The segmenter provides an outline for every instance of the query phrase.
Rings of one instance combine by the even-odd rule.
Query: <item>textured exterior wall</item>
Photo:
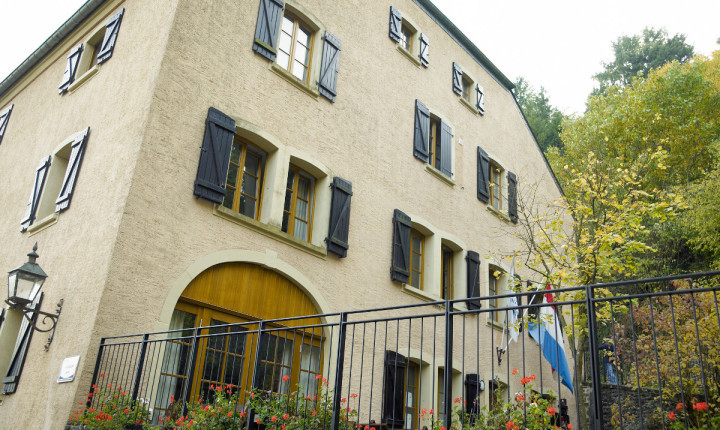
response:
[[[0,171],[12,178],[1,186],[0,229],[5,244],[0,251],[0,263],[9,269],[18,266],[35,241],[40,242],[40,263],[49,275],[44,310],[62,298],[66,299],[55,342],[48,353],[41,352],[45,336],[35,335],[17,394],[2,398],[0,418],[19,417],[13,410],[32,410],[18,428],[57,428],[87,388],[100,337],[166,329],[176,299],[191,279],[192,267],[216,254],[250,255],[294,277],[323,313],[423,301],[390,280],[393,209],[399,209],[464,249],[456,261],[456,292],[465,295],[464,252],[472,249],[481,255],[481,291],[486,295],[489,262],[510,271],[507,262],[493,260],[492,255],[510,252],[518,243],[511,233],[517,227],[476,199],[476,149],[479,145],[506,169],[517,173],[521,191],[526,184],[539,184],[540,199],[553,200],[561,195],[510,92],[495,80],[411,0],[392,2],[418,29],[430,37],[430,66],[426,69],[407,58],[388,37],[389,2],[346,1],[341,4],[314,0],[288,3],[342,40],[336,102],[332,103],[300,88],[252,50],[259,1],[163,0],[162,4],[129,0],[107,4],[29,78],[27,84],[0,101],[0,108],[15,102],[11,122],[0,149]],[[310,161],[327,177],[318,183],[313,243],[323,249],[329,210],[329,180],[337,175],[354,183],[347,259],[310,251],[218,216],[211,203],[192,197],[207,112],[211,105],[278,145],[275,181],[284,184],[288,159],[293,154]],[[33,234],[18,232],[37,162],[70,134],[90,125],[91,133],[72,205],[52,226]],[[56,91],[69,49],[122,5],[126,10],[113,58],[77,90],[60,97]],[[453,126],[454,184],[439,178],[412,155],[415,98]],[[486,90],[485,116],[474,114],[451,90],[452,61],[457,63]],[[282,188],[266,189],[262,223],[280,227]],[[62,357],[82,355],[77,380],[69,384],[54,383]],[[439,275],[429,280],[438,289]],[[438,262],[429,270],[440,274]]]
[[[49,276],[43,289],[45,296],[42,311],[53,312],[58,301],[63,297],[64,305],[53,343],[47,353],[42,350],[48,334],[34,332],[17,392],[0,398],[0,428],[21,428],[25,429],[60,428],[70,411],[77,392],[86,392],[100,338],[109,329],[96,325],[95,321],[106,286],[116,241],[138,154],[145,131],[145,124],[174,10],[173,1],[162,2],[164,7],[145,7],[142,1],[111,1],[106,3],[18,85],[0,100],[0,105],[15,104],[0,150],[0,169],[3,179],[0,189],[0,234],[3,244],[0,248],[0,264],[6,272],[24,263],[34,243],[38,242],[39,263]],[[33,183],[35,170],[41,158],[53,153],[67,137],[89,126],[91,131],[70,207],[59,215],[56,222],[39,231],[20,233],[20,225]],[[112,58],[100,66],[96,74],[64,95],[58,95],[69,50],[101,26],[122,7],[126,9]],[[81,355],[77,378],[73,383],[56,384],[63,357]],[[121,304],[116,302],[113,313],[124,313]]]

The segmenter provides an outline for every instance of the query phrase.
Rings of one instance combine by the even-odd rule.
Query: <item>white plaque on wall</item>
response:
[[[74,380],[74,379],[79,362],[80,356],[75,356],[67,357],[63,360],[59,374],[57,380],[58,383],[70,382]]]

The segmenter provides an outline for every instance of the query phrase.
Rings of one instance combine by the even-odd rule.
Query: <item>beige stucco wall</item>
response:
[[[0,248],[0,264],[5,272],[22,264],[34,243],[38,242],[39,263],[49,276],[43,289],[45,296],[42,309],[52,313],[58,301],[63,297],[64,305],[53,343],[47,353],[42,350],[48,334],[34,333],[17,393],[0,397],[0,428],[11,422],[13,428],[60,428],[70,410],[77,390],[86,391],[99,339],[107,329],[96,326],[95,321],[108,276],[118,232],[138,153],[145,131],[144,127],[174,10],[174,1],[163,1],[161,7],[145,7],[142,1],[111,1],[106,3],[21,82],[0,100],[0,106],[15,105],[0,148],[0,170],[4,178],[0,187],[0,234],[3,244]],[[54,152],[67,137],[89,126],[91,131],[71,205],[43,230],[20,233],[20,224],[33,183],[35,170],[41,158]],[[92,34],[122,7],[126,10],[112,58],[98,68],[96,73],[64,95],[58,95],[58,89],[70,49]],[[63,357],[82,355],[76,382],[61,384],[55,383]]]
[[[259,262],[296,280],[324,313],[423,301],[389,279],[393,210],[398,208],[435,233],[428,241],[443,239],[463,249],[456,262],[456,292],[464,295],[464,253],[471,249],[481,254],[481,289],[486,293],[489,262],[509,270],[508,263],[491,256],[510,252],[518,243],[511,233],[515,226],[490,210],[476,198],[476,146],[480,146],[506,169],[517,173],[520,185],[540,183],[540,195],[551,201],[561,196],[510,92],[497,82],[411,0],[392,2],[430,41],[430,68],[423,68],[403,55],[388,37],[388,2],[346,2],[341,5],[318,0],[288,3],[342,40],[336,103],[300,89],[251,50],[259,1],[216,0],[209,2],[163,0],[162,5],[131,0],[109,3],[42,64],[26,84],[0,101],[0,108],[11,102],[16,106],[0,150],[0,170],[13,178],[1,188],[0,231],[7,245],[0,249],[0,261],[8,270],[20,264],[34,242],[40,242],[40,263],[49,275],[44,310],[62,298],[66,300],[56,338],[48,353],[42,352],[43,335],[34,338],[17,394],[1,398],[0,419],[17,416],[12,410],[34,410],[36,414],[22,415],[22,428],[57,428],[88,386],[100,337],[165,329],[175,300],[200,267],[228,257]],[[192,193],[207,111],[212,106],[235,118],[242,126],[280,148],[272,154],[277,168],[267,176],[262,223],[278,227],[288,160],[303,159],[317,167],[319,175],[312,250],[226,219],[207,201],[195,199]],[[90,125],[91,133],[72,205],[54,224],[35,234],[18,232],[37,162],[70,134]],[[65,65],[65,53],[121,6],[126,10],[113,58],[73,92],[60,97],[56,90]],[[454,127],[453,184],[439,178],[412,155],[415,98]],[[334,175],[354,183],[348,255],[344,260],[324,253],[330,195],[327,186]],[[474,114],[451,90],[451,73],[453,60],[486,89],[485,116]],[[67,384],[54,383],[62,358],[78,354],[82,356],[77,381]],[[434,276],[427,288],[439,290],[439,276]],[[429,272],[439,273],[439,263],[429,263]],[[319,65],[319,48],[315,53],[315,67]]]

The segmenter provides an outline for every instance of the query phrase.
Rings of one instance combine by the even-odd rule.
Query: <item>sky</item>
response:
[[[720,47],[716,42],[720,35],[720,0],[686,0],[682,3],[676,0],[605,0],[592,2],[584,0],[432,0],[445,15],[513,82],[521,75],[537,90],[544,87],[552,105],[567,114],[583,112],[587,96],[592,90],[594,83],[592,76],[603,70],[602,63],[613,61],[612,43],[622,36],[638,34],[646,27],[665,28],[671,36],[677,33],[686,34],[688,43],[694,46],[696,54],[709,55]],[[86,0],[1,0],[0,8],[0,80],[5,78],[83,4]]]

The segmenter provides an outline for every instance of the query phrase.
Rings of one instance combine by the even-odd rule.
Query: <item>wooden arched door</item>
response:
[[[172,335],[179,340],[173,341],[163,365],[164,393],[160,394],[161,403],[169,404],[171,395],[175,399],[212,401],[213,392],[210,386],[231,385],[243,396],[253,387],[283,393],[300,388],[309,395],[317,389],[316,376],[322,372],[322,330],[318,327],[306,327],[322,323],[319,317],[282,321],[264,325],[270,332],[264,332],[258,344],[257,322],[309,315],[315,315],[319,313],[310,299],[302,290],[281,274],[254,264],[242,263],[224,263],[207,269],[195,278],[184,291],[175,307],[170,326],[170,330],[181,330]],[[190,339],[195,328],[201,328],[194,348]],[[256,356],[260,362],[255,366]],[[165,409],[158,403],[158,409]]]

